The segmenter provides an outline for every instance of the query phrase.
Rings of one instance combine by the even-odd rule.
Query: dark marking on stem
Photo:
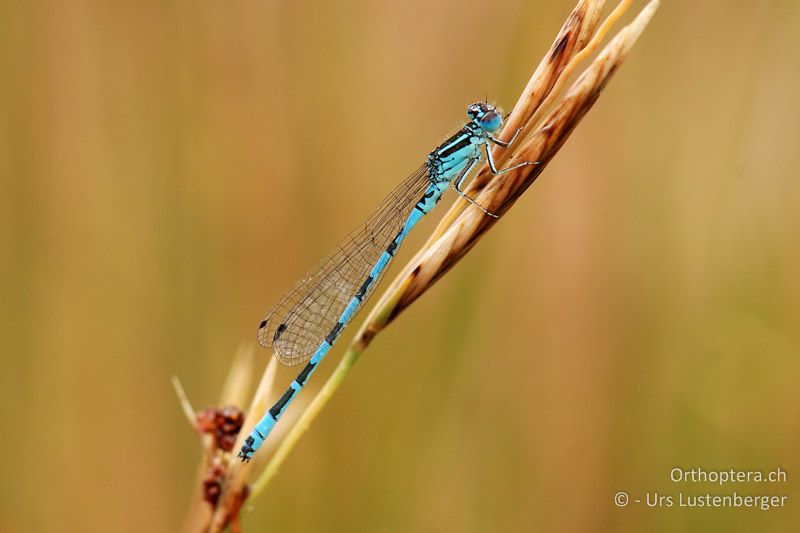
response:
[[[555,45],[550,55],[549,59],[551,63],[557,62],[565,52],[569,39],[570,35],[567,31]]]
[[[363,332],[359,339],[357,345],[359,350],[362,351],[370,344],[372,339],[384,328],[375,324],[370,324]]]

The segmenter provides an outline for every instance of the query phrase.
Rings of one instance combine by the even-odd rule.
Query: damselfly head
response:
[[[484,131],[491,133],[499,129],[502,124],[502,117],[492,105],[485,102],[476,102],[468,107],[467,112],[468,116],[480,126]]]

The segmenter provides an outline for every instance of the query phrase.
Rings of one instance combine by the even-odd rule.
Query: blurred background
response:
[[[800,191],[797,140],[800,133],[800,5],[789,1],[745,2],[666,1],[602,96],[536,184],[462,262],[375,341],[347,381],[286,462],[277,478],[243,513],[245,530],[306,531],[675,531],[788,531],[799,522],[800,430]],[[6,422],[0,459],[0,528],[4,531],[174,531],[182,525],[201,452],[171,389],[170,376],[178,375],[197,408],[214,405],[238,345],[255,342],[256,325],[270,306],[464,119],[467,104],[486,96],[510,108],[574,4],[572,0],[540,2],[423,2],[6,2],[0,12],[0,337],[3,343],[0,394]],[[612,496],[622,489],[639,498],[656,492],[789,494],[785,508],[767,511],[616,508]],[[760,485],[675,484],[668,475],[675,468],[786,470],[788,483]],[[452,192],[407,240],[389,278],[411,257],[455,197]],[[318,390],[356,328],[351,326],[309,388]],[[260,347],[253,372],[259,375],[271,354]],[[297,371],[283,368],[277,382],[281,390]]]

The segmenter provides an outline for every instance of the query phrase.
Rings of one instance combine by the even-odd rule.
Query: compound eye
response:
[[[502,121],[500,114],[493,110],[486,113],[481,117],[480,122],[480,126],[485,130],[489,132],[493,132],[497,130],[501,125]]]

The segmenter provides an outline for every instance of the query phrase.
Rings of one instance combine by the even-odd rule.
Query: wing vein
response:
[[[288,365],[300,364],[308,360],[335,325],[351,299],[361,287],[375,264],[405,223],[414,207],[430,184],[426,165],[422,165],[391,192],[372,213],[369,217],[345,238],[334,251],[326,256],[288,291],[267,314],[259,327],[258,338],[261,345],[273,348],[275,355],[281,363]],[[361,301],[366,301],[380,280],[374,279]],[[381,274],[388,268],[388,263]]]

